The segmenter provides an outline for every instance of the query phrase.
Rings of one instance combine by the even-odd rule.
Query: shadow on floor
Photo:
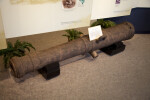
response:
[[[8,70],[7,70],[0,72],[0,81],[2,81],[6,79],[10,78],[10,75]]]
[[[37,71],[31,72],[27,74],[20,78],[16,78],[10,69],[10,74],[11,72],[10,77],[13,78],[14,81],[18,83],[21,83],[30,78],[35,77],[40,73]]]

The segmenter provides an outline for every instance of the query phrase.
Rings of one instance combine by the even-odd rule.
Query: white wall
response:
[[[135,7],[141,7],[150,8],[150,0],[133,0],[134,6]]]
[[[92,6],[92,0],[86,0],[84,4],[79,6],[80,2],[77,2],[77,6],[75,8],[71,9],[68,10],[63,8],[61,0],[47,0],[49,2],[33,4],[27,2],[31,0],[24,0],[24,2],[17,4],[13,4],[9,1],[11,0],[1,0],[2,14],[4,25],[6,36],[8,38],[17,37],[22,36],[35,34],[49,32],[55,31],[68,29],[73,28],[82,27],[90,25],[91,14]],[[52,2],[52,1],[56,1],[57,2]],[[45,1],[47,1],[46,0],[42,0]],[[15,1],[17,0],[13,0]],[[78,1],[80,0],[76,0]]]
[[[64,10],[61,3],[61,0],[43,0],[46,1],[57,1],[55,2],[49,2],[37,4],[30,4],[26,3],[12,4],[9,2],[13,0],[0,0],[0,4],[2,12],[2,15],[4,27],[6,38],[9,38],[22,36],[36,34],[42,33],[68,29],[73,28],[88,26],[90,24],[90,20],[112,17],[119,16],[130,15],[130,8],[129,10],[121,11],[115,11],[115,0],[89,0],[85,0],[85,4],[84,5],[79,7],[79,4],[75,9],[69,10]],[[124,1],[129,1],[127,5],[121,6],[122,7],[132,4],[133,8],[138,6],[143,7],[150,7],[150,0],[126,0]],[[19,0],[22,1],[31,1],[29,0]],[[93,1],[93,7],[92,5],[92,1]]]
[[[117,0],[93,0],[92,13],[92,19],[91,17],[92,20],[97,19],[106,18],[119,16],[130,15],[130,13],[131,9],[126,10],[122,11],[115,11],[115,1]],[[124,6],[121,6],[121,8],[124,8]]]
[[[131,8],[140,7],[150,8],[150,0],[120,0],[121,2],[120,6],[119,7],[115,7],[117,6],[115,4],[116,0],[93,0],[92,13],[92,18],[91,18],[92,20],[97,19],[112,17],[121,16],[130,15],[131,9]],[[119,10],[117,12],[116,8],[117,9]]]

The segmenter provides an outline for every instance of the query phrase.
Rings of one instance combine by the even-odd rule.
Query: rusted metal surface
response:
[[[83,36],[83,37],[61,45],[37,52],[21,57],[15,57],[10,60],[12,71],[14,73],[15,77],[19,78],[31,71],[37,70],[45,66],[45,65],[60,61],[73,57],[79,55],[94,51],[95,50],[100,49],[104,47],[106,47],[120,41],[122,41],[130,39],[134,36],[134,29],[133,25],[127,22],[115,26],[107,29],[103,29],[103,33],[106,37],[106,39],[102,41],[98,42],[96,40],[94,41],[89,41],[89,37],[87,36]]]

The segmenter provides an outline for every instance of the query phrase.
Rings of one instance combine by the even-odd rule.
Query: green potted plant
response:
[[[116,23],[112,21],[108,20],[98,19],[97,21],[91,24],[91,27],[99,25],[101,25],[101,27],[105,29],[106,28],[108,28],[116,25]]]
[[[33,48],[35,51],[35,48],[31,45],[33,44],[23,41],[21,41],[17,40],[14,44],[14,46],[11,42],[7,42],[7,48],[2,50],[0,50],[0,56],[3,56],[3,59],[5,68],[8,68],[9,66],[9,62],[11,58],[17,56],[17,57],[21,57],[26,55],[26,51],[27,49],[30,53],[30,48]]]
[[[67,34],[62,35],[68,38],[68,41],[71,41],[78,38],[82,37],[83,33],[74,29],[70,29],[72,30],[66,30]]]

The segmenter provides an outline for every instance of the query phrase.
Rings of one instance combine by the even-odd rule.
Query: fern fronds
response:
[[[81,32],[73,29],[69,30],[66,30],[66,33],[68,33],[61,36],[66,36],[67,37],[69,41],[71,41],[75,39],[80,38],[80,35],[84,33]]]
[[[97,21],[91,24],[91,27],[99,25],[101,25],[102,28],[108,28],[116,25],[116,23],[112,21],[108,20],[106,20],[106,21],[102,19],[98,19]]]
[[[25,42],[24,41],[22,42],[18,40],[14,43],[14,46],[11,42],[7,42],[7,46],[8,44],[7,49],[0,50],[0,56],[3,56],[3,59],[5,68],[8,68],[8,65],[11,58],[16,56],[19,57],[25,56],[26,50],[27,49],[30,53],[30,48],[34,49],[35,51],[35,49],[31,43]]]

